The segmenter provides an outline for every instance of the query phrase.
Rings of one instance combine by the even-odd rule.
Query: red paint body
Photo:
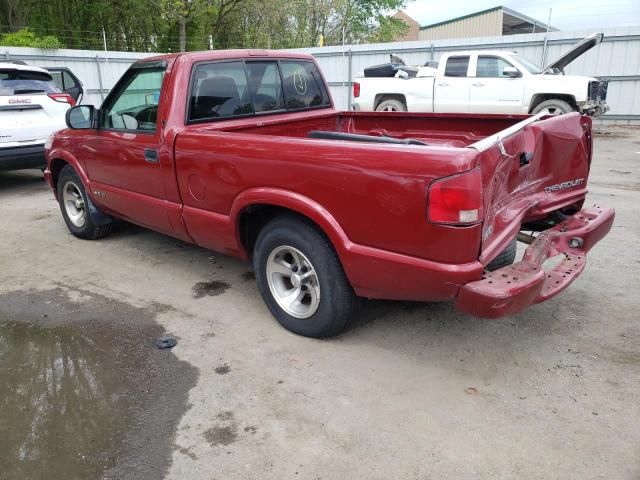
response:
[[[560,291],[571,282],[565,278],[550,292],[542,293],[543,274],[538,261],[527,265],[538,272],[530,283],[501,284],[499,293],[483,285],[484,266],[499,254],[517,234],[523,222],[534,220],[562,207],[574,206],[578,211],[584,201],[592,151],[591,120],[576,113],[533,122],[502,136],[502,148],[494,135],[530,117],[524,116],[341,112],[329,108],[291,113],[279,113],[196,124],[185,124],[189,80],[194,62],[230,58],[312,58],[306,55],[271,52],[220,51],[158,57],[168,62],[158,109],[158,128],[155,134],[141,134],[103,129],[65,130],[57,133],[49,150],[46,176],[55,192],[54,175],[63,161],[75,166],[94,202],[106,213],[210,249],[246,259],[249,255],[240,240],[239,217],[250,206],[267,204],[286,208],[312,219],[333,243],[355,292],[364,297],[428,301],[456,300],[458,308],[482,316],[512,313]],[[455,226],[430,223],[427,211],[429,186],[438,179],[480,168],[484,217],[471,226]],[[429,146],[377,144],[306,138],[314,130],[411,138],[425,141]],[[613,220],[613,211],[604,209],[582,234],[598,240],[606,234]],[[584,182],[576,187],[546,192],[545,187],[583,177]],[[143,151],[147,147],[160,152],[157,164],[145,163]],[[564,247],[535,247],[543,256],[569,249],[565,242]],[[495,297],[516,299],[510,307],[496,307]],[[524,153],[530,162],[522,167],[519,158]]]

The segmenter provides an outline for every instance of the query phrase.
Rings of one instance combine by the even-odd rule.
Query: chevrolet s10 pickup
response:
[[[584,270],[588,251],[609,232],[614,219],[614,210],[585,203],[593,146],[591,119],[576,112],[563,115],[498,115],[336,111],[324,78],[311,56],[277,51],[213,51],[159,56],[134,63],[117,83],[99,109],[83,104],[67,111],[67,128],[52,135],[46,143],[46,179],[58,200],[67,227],[76,238],[95,239],[108,235],[116,217],[224,254],[252,261],[260,292],[273,316],[288,330],[311,337],[328,337],[343,331],[352,316],[357,297],[435,302],[450,301],[462,312],[489,319],[512,314],[559,294]],[[530,245],[515,264],[517,239]]]

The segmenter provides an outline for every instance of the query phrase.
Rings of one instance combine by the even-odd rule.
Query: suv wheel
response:
[[[295,333],[306,336],[319,338],[337,335],[347,326],[350,320],[355,301],[355,296],[333,247],[321,232],[307,222],[294,216],[281,216],[272,221],[263,228],[258,237],[254,251],[254,267],[259,289],[270,311],[282,326]]]

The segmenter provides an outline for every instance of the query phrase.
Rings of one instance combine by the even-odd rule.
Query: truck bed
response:
[[[329,114],[314,116],[304,119],[296,118],[271,120],[265,117],[264,121],[251,125],[245,123],[225,122],[222,130],[264,135],[308,138],[311,131],[322,131],[395,138],[396,139],[414,139],[433,146],[455,147],[463,148],[501,131],[527,118],[527,116],[440,114],[410,113],[396,113],[388,115],[377,112],[333,112]]]
[[[591,151],[590,119],[573,114],[544,119],[540,117],[450,114],[358,112],[320,111],[293,113],[195,125],[178,135],[175,151],[180,192],[189,192],[194,187],[186,180],[197,174],[217,194],[200,198],[183,194],[185,223],[206,223],[195,218],[209,212],[226,216],[233,212],[234,203],[244,189],[268,187],[296,192],[323,206],[345,230],[345,235],[355,243],[402,254],[445,263],[460,264],[479,260],[486,265],[514,240],[522,224],[562,208],[576,209],[584,199]],[[427,192],[433,181],[477,169],[481,170],[481,184],[476,185],[483,197],[483,220],[473,225],[453,226],[431,223],[426,218]],[[397,145],[309,138],[310,133],[317,131],[416,139],[427,145]],[[211,235],[204,231],[195,234],[197,242],[216,250],[222,246],[211,242]],[[580,178],[574,187],[548,192],[545,187]]]

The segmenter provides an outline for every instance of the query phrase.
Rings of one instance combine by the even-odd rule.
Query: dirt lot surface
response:
[[[0,478],[265,479],[525,479],[640,479],[640,160],[640,129],[610,129],[598,137],[588,200],[617,208],[617,219],[610,235],[591,252],[586,272],[562,295],[513,317],[490,322],[458,314],[447,304],[366,302],[354,327],[337,339],[318,341],[295,336],[282,329],[268,313],[246,264],[134,226],[122,227],[110,237],[94,242],[78,240],[68,233],[54,200],[38,172],[0,173]],[[155,349],[154,340],[165,332],[175,335],[179,344],[170,351]]]

